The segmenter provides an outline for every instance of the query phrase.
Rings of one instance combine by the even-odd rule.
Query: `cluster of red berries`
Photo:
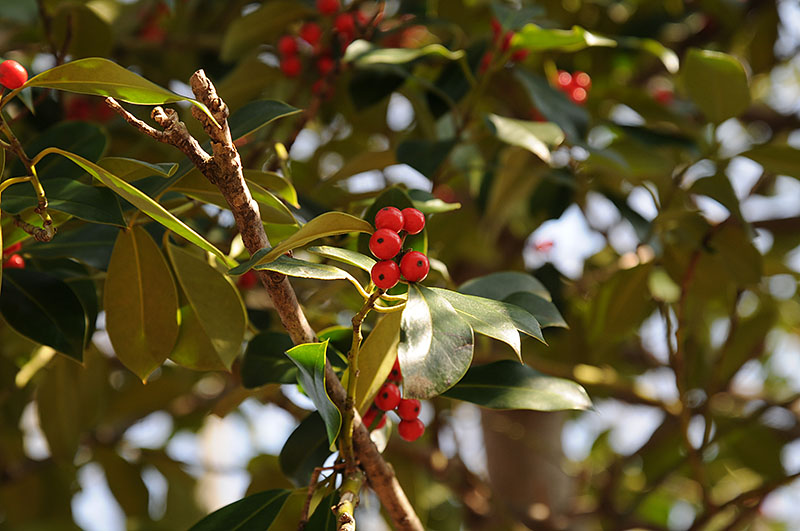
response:
[[[23,269],[25,266],[25,261],[22,256],[18,254],[21,248],[21,243],[14,244],[3,250],[2,254],[3,258],[3,268],[14,269]]]
[[[511,45],[511,41],[515,34],[514,30],[509,30],[504,33],[501,23],[496,19],[492,19],[491,23],[493,35],[493,43],[492,50],[487,51],[482,58],[479,69],[481,73],[486,72],[494,59],[494,53],[493,49],[498,47],[499,41],[499,50],[502,55],[509,50]],[[529,54],[529,50],[525,49],[518,49],[513,51],[510,57],[511,62],[520,62],[525,60]]]
[[[323,43],[323,30],[321,25],[315,22],[310,21],[303,24],[297,37],[292,35],[285,35],[280,38],[277,46],[280,56],[280,68],[287,77],[298,77],[302,70],[302,63],[299,53],[303,42],[307,44],[307,48],[311,49],[317,70],[321,79],[314,86],[316,93],[322,88],[322,80],[337,67],[331,49],[325,47]],[[340,12],[341,6],[339,0],[316,0],[317,11],[322,15],[328,17],[334,17],[332,23],[333,36],[338,43],[340,53],[356,38],[359,26],[364,27],[367,22],[366,17],[359,11],[351,12]]]
[[[28,74],[25,68],[19,63],[13,60],[5,60],[0,65],[0,85],[12,90],[19,88],[28,80]]]
[[[425,426],[419,418],[420,410],[420,400],[401,398],[401,392],[398,386],[402,380],[402,376],[398,360],[396,359],[390,375],[378,392],[372,404],[361,420],[368,429],[380,429],[385,425],[386,419],[385,412],[394,410],[401,420],[398,426],[398,434],[405,440],[410,442],[418,439],[425,432]]]
[[[556,78],[556,82],[558,89],[565,93],[573,103],[581,105],[585,103],[588,97],[588,93],[592,85],[591,77],[587,73],[579,71],[571,73],[560,69]]]
[[[427,256],[423,253],[416,251],[401,252],[405,234],[415,235],[422,231],[425,225],[425,217],[419,210],[410,207],[400,210],[394,207],[384,207],[375,215],[375,225],[376,229],[369,241],[369,247],[374,256],[380,260],[371,268],[371,277],[373,282],[378,288],[386,290],[395,286],[402,276],[407,282],[417,282],[423,280],[429,272],[429,264]]]

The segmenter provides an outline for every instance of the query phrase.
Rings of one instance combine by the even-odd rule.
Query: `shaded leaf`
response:
[[[224,507],[210,514],[191,527],[189,531],[206,531],[237,530],[246,531],[266,530],[277,516],[292,491],[282,489],[275,489],[248,496]]]
[[[330,454],[328,438],[325,424],[319,412],[317,411],[307,416],[294,430],[285,443],[279,455],[279,462],[282,472],[296,485],[305,487],[309,484],[314,468],[321,466]]]
[[[300,113],[302,110],[277,100],[256,100],[248,103],[237,110],[229,117],[228,122],[232,137],[235,140],[252,133],[270,124],[275,120]],[[274,2],[271,4],[277,4],[280,2]],[[287,2],[293,4],[296,2]]]
[[[324,184],[332,184],[354,175],[373,170],[380,170],[397,163],[394,150],[388,150],[386,151],[363,151],[348,159],[342,167],[334,174],[324,180]]]
[[[293,362],[286,357],[285,353],[294,346],[290,336],[284,333],[267,331],[255,336],[249,341],[244,354],[241,367],[242,385],[246,388],[250,389],[271,383],[289,384],[295,382],[297,377],[297,369]]]
[[[116,241],[109,266],[104,288],[104,306],[106,313],[106,330],[119,360],[145,382],[151,372],[161,365],[172,351],[178,337],[179,329],[177,318],[178,306],[177,288],[165,259],[155,242],[143,228],[137,226],[128,231],[121,231]]]
[[[310,531],[337,531],[337,525],[336,516],[332,509],[338,501],[338,493],[335,491],[321,500],[312,514],[306,527]]]
[[[550,121],[558,125],[563,131],[567,138],[574,142],[581,140],[585,135],[588,129],[589,115],[586,109],[571,102],[563,92],[551,86],[544,77],[535,75],[523,69],[515,69],[514,75],[528,93],[536,109]]]
[[[284,177],[274,172],[255,170],[244,170],[244,175],[248,183],[254,183],[273,193],[294,207],[299,208],[297,193],[292,183]]]
[[[550,162],[550,148],[555,147],[562,143],[564,139],[564,133],[556,124],[549,122],[536,122],[513,119],[492,114],[488,114],[488,119],[495,128],[495,132],[499,139],[509,144],[524,148],[533,153],[546,162]]]
[[[780,175],[787,175],[795,178],[800,179],[800,150],[787,145],[764,144],[753,148],[740,154],[741,156],[746,157],[762,165],[766,171]]]
[[[359,375],[356,384],[356,397],[355,404],[358,411],[364,413],[371,403],[380,388],[385,382],[391,371],[397,356],[397,349],[400,338],[401,311],[386,314],[377,322],[359,349],[358,366]]]
[[[153,164],[143,161],[135,159],[120,157],[104,157],[97,162],[97,164],[111,173],[124,180],[130,182],[155,175],[166,178],[171,176],[178,170],[178,163],[159,163]]]
[[[228,27],[224,35],[220,51],[220,57],[223,61],[230,62],[258,44],[275,42],[281,34],[285,32],[287,27],[296,21],[301,20],[316,14],[311,8],[301,3],[289,0],[276,0],[262,5],[257,9],[244,16],[236,18]]]
[[[77,450],[82,429],[81,420],[81,401],[73,394],[80,383],[82,368],[73,362],[56,355],[49,363],[37,385],[36,395],[39,423],[46,439],[51,455],[57,460],[63,462],[71,462]]]
[[[748,85],[747,75],[742,64],[733,56],[720,52],[690,48],[686,54],[681,72],[681,78],[689,95],[710,121],[718,124],[729,118],[737,116],[747,109],[750,103],[750,93]]]
[[[493,273],[467,281],[459,287],[458,291],[465,294],[497,300],[503,300],[511,294],[519,292],[529,292],[550,301],[550,294],[542,283],[529,274],[515,271],[506,271]]]
[[[253,269],[258,270],[266,270],[281,273],[291,277],[308,278],[322,280],[348,280],[358,289],[361,294],[366,293],[360,283],[351,275],[347,272],[332,265],[314,263],[282,255],[275,260],[269,263],[256,265]]]
[[[447,158],[452,149],[456,144],[456,140],[449,140],[434,141],[424,140],[408,140],[404,141],[398,145],[396,157],[398,162],[406,164],[415,169],[428,178],[433,178],[438,169]]]
[[[472,328],[464,321],[447,301],[435,292],[418,284],[410,284],[408,292],[408,300],[402,313],[400,342],[398,346],[398,356],[403,376],[403,391],[405,397],[422,399],[437,396],[455,384],[466,372],[472,359],[473,349],[473,337]]]
[[[376,261],[372,258],[356,251],[337,247],[327,246],[315,246],[307,249],[308,252],[345,263],[359,268],[365,271],[370,272]]]
[[[109,262],[114,244],[119,232],[115,226],[90,224],[71,230],[58,233],[58,237],[50,242],[38,242],[25,247],[25,252],[31,256],[45,258],[69,257],[74,258],[92,267],[102,270],[106,270]]]
[[[430,44],[417,48],[382,48],[364,40],[356,40],[348,46],[343,58],[344,63],[351,63],[357,66],[366,66],[378,64],[392,64],[396,65],[408,63],[417,59],[430,56],[443,58],[449,60],[458,60],[465,56],[462,50],[451,51],[439,44]]]
[[[149,492],[142,478],[140,467],[124,459],[113,449],[100,446],[93,449],[93,458],[102,465],[108,485],[112,493],[128,517],[148,518],[148,510]]]
[[[298,381],[314,403],[317,409],[324,420],[329,444],[331,450],[335,449],[335,442],[341,427],[341,415],[339,410],[333,403],[327,393],[325,382],[325,365],[328,340],[321,343],[309,343],[296,346],[285,353],[294,362],[298,369]]]
[[[59,148],[77,155],[91,161],[95,161],[100,158],[106,147],[108,138],[103,128],[93,123],[73,121],[63,121],[51,127],[29,142],[25,144],[25,152],[31,157],[48,148]],[[83,170],[66,160],[54,158],[36,163],[37,176],[42,180],[48,180],[53,178],[70,179],[76,179],[85,174]],[[11,174],[16,175],[25,175],[27,171],[18,159],[11,166]]]
[[[507,303],[521,307],[536,318],[542,328],[551,327],[559,327],[568,328],[568,325],[553,302],[536,294],[529,292],[517,292],[510,295],[503,299]]]

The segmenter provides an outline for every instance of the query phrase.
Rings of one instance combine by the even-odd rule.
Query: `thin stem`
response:
[[[359,493],[364,480],[364,474],[356,468],[352,473],[347,475],[344,479],[339,491],[341,492],[340,501],[331,509],[336,516],[337,524],[337,531],[356,531],[356,522],[354,516],[354,512],[359,502]]]

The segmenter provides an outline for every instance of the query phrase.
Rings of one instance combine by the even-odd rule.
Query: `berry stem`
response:
[[[357,469],[345,477],[340,488],[340,501],[331,509],[336,516],[337,526],[337,531],[355,531],[356,527],[356,523],[354,517],[354,512],[359,502],[359,493],[363,483],[364,477],[363,473]]]

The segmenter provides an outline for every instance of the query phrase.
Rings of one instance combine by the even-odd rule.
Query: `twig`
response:
[[[351,473],[347,474],[340,489],[341,494],[339,502],[331,508],[336,516],[337,522],[337,531],[356,531],[356,522],[354,518],[354,512],[359,502],[359,495],[364,479],[363,473],[359,469],[354,469]]]

